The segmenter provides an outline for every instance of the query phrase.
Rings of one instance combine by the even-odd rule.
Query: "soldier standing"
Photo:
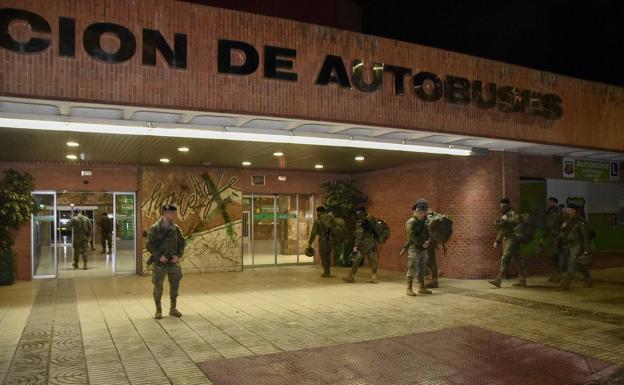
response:
[[[427,251],[431,244],[427,222],[428,204],[425,199],[419,199],[412,208],[413,214],[406,223],[406,235],[409,246],[408,245],[407,282],[407,288],[406,295],[411,296],[417,295],[413,291],[413,283],[414,277],[417,277],[419,286],[418,291],[419,294],[431,294],[433,293],[425,288],[424,278],[428,263],[428,255]]]
[[[431,239],[428,247],[427,248],[428,259],[427,260],[427,268],[430,269],[432,281],[427,284],[425,288],[438,288],[438,268],[436,256],[437,250],[437,242]],[[430,221],[438,214],[434,210],[428,209],[426,221],[428,227]],[[412,209],[414,210],[414,206]]]
[[[108,253],[112,255],[112,232],[113,228],[112,219],[108,217],[108,213],[102,213],[100,220],[98,223],[101,233],[101,239],[102,249],[101,254],[106,254],[106,247],[108,244]]]
[[[551,260],[551,262],[555,267],[555,272],[549,279],[550,282],[560,282],[560,275],[566,267],[561,265],[559,260],[560,250],[560,245],[559,236],[563,220],[563,214],[559,207],[557,198],[553,197],[548,198],[547,209],[544,225],[544,233],[537,247],[536,254],[545,256]]]
[[[74,254],[74,261],[72,265],[75,269],[78,269],[78,264],[81,255],[83,260],[83,269],[87,271],[87,258],[90,248],[90,241],[92,237],[92,227],[89,218],[85,216],[82,210],[78,210],[78,214],[71,218],[70,225],[73,231],[73,238],[72,243]]]
[[[152,282],[154,286],[153,294],[156,308],[155,319],[162,319],[162,314],[161,299],[163,291],[163,284],[165,275],[167,275],[170,288],[170,308],[169,315],[177,317],[183,316],[176,307],[179,285],[182,278],[182,272],[179,263],[184,251],[185,241],[181,229],[175,222],[177,214],[177,208],[173,205],[164,205],[161,209],[162,217],[155,223],[150,228],[148,232],[148,239],[147,248],[150,253],[154,266],[152,276]]]
[[[519,278],[519,282],[512,285],[526,287],[526,277],[524,263],[523,259],[519,252],[520,246],[520,240],[515,228],[519,225],[521,220],[519,216],[511,207],[510,200],[504,197],[500,202],[502,216],[496,219],[494,223],[497,229],[497,238],[493,245],[494,248],[497,248],[499,243],[503,240],[503,251],[500,263],[500,272],[494,280],[488,280],[488,282],[495,286],[500,288],[503,276],[511,263],[515,264],[518,270]]]
[[[560,236],[563,242],[563,253],[567,260],[566,268],[564,277],[561,281],[561,286],[563,290],[567,290],[574,278],[577,269],[581,272],[585,280],[585,286],[590,287],[594,285],[588,268],[591,258],[589,251],[590,243],[590,238],[584,214],[584,200],[581,198],[568,198],[566,202],[567,206],[566,214],[567,218],[563,224]]]
[[[334,218],[322,205],[316,208],[317,217],[313,224],[308,244],[308,247],[312,247],[315,238],[318,236],[319,240],[319,253],[321,258],[323,269],[321,276],[325,278],[332,277],[330,270],[331,237],[332,230],[334,225]]]
[[[372,274],[371,279],[366,282],[375,284],[378,283],[377,278],[377,254],[378,242],[375,233],[375,227],[376,221],[374,217],[366,212],[366,208],[362,206],[356,209],[356,216],[355,245],[352,252],[357,255],[353,262],[351,270],[348,276],[342,279],[348,283],[355,283],[354,277],[364,257],[366,257],[371,268]]]

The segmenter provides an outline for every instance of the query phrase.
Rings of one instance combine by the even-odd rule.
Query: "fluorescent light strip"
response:
[[[0,117],[0,126],[13,128],[73,132],[96,133],[147,136],[172,137],[260,142],[294,144],[328,146],[397,151],[465,156],[471,155],[471,150],[421,145],[342,138],[333,138],[280,134],[254,133],[210,129],[188,128],[168,128],[150,127],[146,125],[124,125],[52,120],[25,119]]]

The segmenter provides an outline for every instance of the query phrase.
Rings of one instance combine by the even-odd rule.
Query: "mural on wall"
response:
[[[187,243],[181,266],[184,272],[238,271],[242,269],[242,191],[236,187],[237,177],[233,175],[227,175],[225,170],[218,170],[207,172],[203,169],[197,171],[187,168],[178,170],[171,168],[145,168],[142,172],[142,191],[141,210],[143,231],[147,231],[152,224],[160,218],[160,207],[165,204],[177,205],[177,223],[184,233]],[[149,256],[144,243],[142,252],[144,264]]]

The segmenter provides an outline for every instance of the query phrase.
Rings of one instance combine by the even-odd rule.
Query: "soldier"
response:
[[[427,284],[425,288],[438,288],[438,268],[436,256],[437,250],[437,242],[434,240],[430,240],[429,246],[427,248],[428,257],[427,262],[427,268],[431,271],[431,275],[432,281]],[[426,221],[428,226],[429,223],[437,214],[434,210],[428,209]]]
[[[315,238],[318,236],[319,240],[319,253],[322,261],[323,271],[321,277],[325,278],[332,277],[330,270],[331,237],[332,230],[334,225],[334,218],[322,205],[316,208],[317,217],[313,224],[309,239],[308,246],[311,248]]]
[[[568,198],[567,201],[566,219],[561,228],[560,238],[563,242],[563,254],[567,261],[565,273],[561,281],[561,286],[563,290],[567,290],[574,278],[576,270],[580,270],[585,280],[585,286],[590,287],[594,285],[588,267],[591,260],[589,251],[590,243],[590,238],[584,214],[584,200],[581,198]]]
[[[353,248],[353,252],[356,256],[353,262],[351,271],[347,277],[343,277],[343,280],[348,283],[355,283],[354,277],[364,257],[366,257],[371,268],[372,274],[371,279],[366,282],[375,284],[378,283],[377,278],[377,252],[378,242],[375,233],[375,218],[366,212],[366,208],[362,206],[356,209],[356,218],[355,245]]]
[[[542,255],[550,259],[555,268],[555,272],[549,279],[550,282],[559,282],[561,273],[563,269],[559,262],[560,248],[559,236],[563,220],[563,214],[559,207],[557,198],[553,197],[548,198],[547,209],[544,225],[544,232],[542,238],[539,243],[536,250],[536,255]]]
[[[406,223],[406,235],[408,243],[408,256],[407,271],[406,275],[407,279],[407,288],[406,295],[411,296],[417,295],[413,291],[413,283],[414,277],[417,277],[419,287],[418,294],[431,294],[433,293],[425,288],[424,278],[428,263],[428,249],[431,243],[429,233],[427,222],[428,204],[425,199],[420,199],[412,207],[413,214]]]
[[[100,220],[98,223],[101,233],[101,239],[102,249],[101,254],[106,254],[106,247],[108,244],[108,253],[112,255],[112,232],[113,228],[112,219],[108,217],[108,213],[102,213]]]
[[[149,228],[148,235],[147,249],[150,253],[153,264],[152,282],[154,286],[153,294],[156,308],[155,319],[162,319],[161,299],[163,290],[163,284],[165,275],[167,275],[170,288],[170,308],[169,315],[177,317],[183,316],[176,307],[179,285],[182,278],[182,272],[179,263],[184,251],[185,241],[181,229],[175,222],[177,214],[177,208],[173,205],[164,205],[161,209],[162,217]]]
[[[488,280],[488,282],[497,287],[500,288],[503,277],[510,263],[515,264],[518,270],[519,278],[519,282],[512,285],[527,287],[524,263],[519,251],[520,245],[520,240],[516,232],[516,228],[520,223],[521,220],[519,216],[511,207],[510,200],[504,197],[500,202],[502,216],[496,219],[494,223],[497,229],[497,238],[493,245],[495,249],[502,240],[504,242],[502,255],[500,263],[500,270],[498,276],[493,280]]]
[[[81,255],[83,259],[83,269],[87,271],[87,258],[90,247],[89,243],[92,237],[92,227],[89,219],[82,210],[78,210],[78,214],[71,218],[70,225],[73,231],[73,242],[72,242],[74,253],[74,261],[72,265],[75,269],[78,269],[78,264]]]

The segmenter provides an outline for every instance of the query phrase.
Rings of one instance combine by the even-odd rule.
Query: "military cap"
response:
[[[558,199],[555,197],[550,197],[549,196],[548,201],[551,201],[555,203],[558,203]]]
[[[419,198],[413,206],[412,205],[412,210],[421,209],[419,210],[424,210],[428,209],[428,203],[426,199],[422,198],[420,200]]]
[[[508,198],[504,198],[500,200],[500,204],[505,204],[510,205],[510,199]]]
[[[585,206],[585,199],[582,197],[568,197],[566,200],[566,204],[568,208],[576,208],[574,209],[580,208]]]
[[[323,206],[319,206],[316,208],[316,212],[319,213],[324,213],[326,210],[327,209]]]
[[[177,211],[177,207],[175,205],[167,204],[162,206],[161,211]]]

